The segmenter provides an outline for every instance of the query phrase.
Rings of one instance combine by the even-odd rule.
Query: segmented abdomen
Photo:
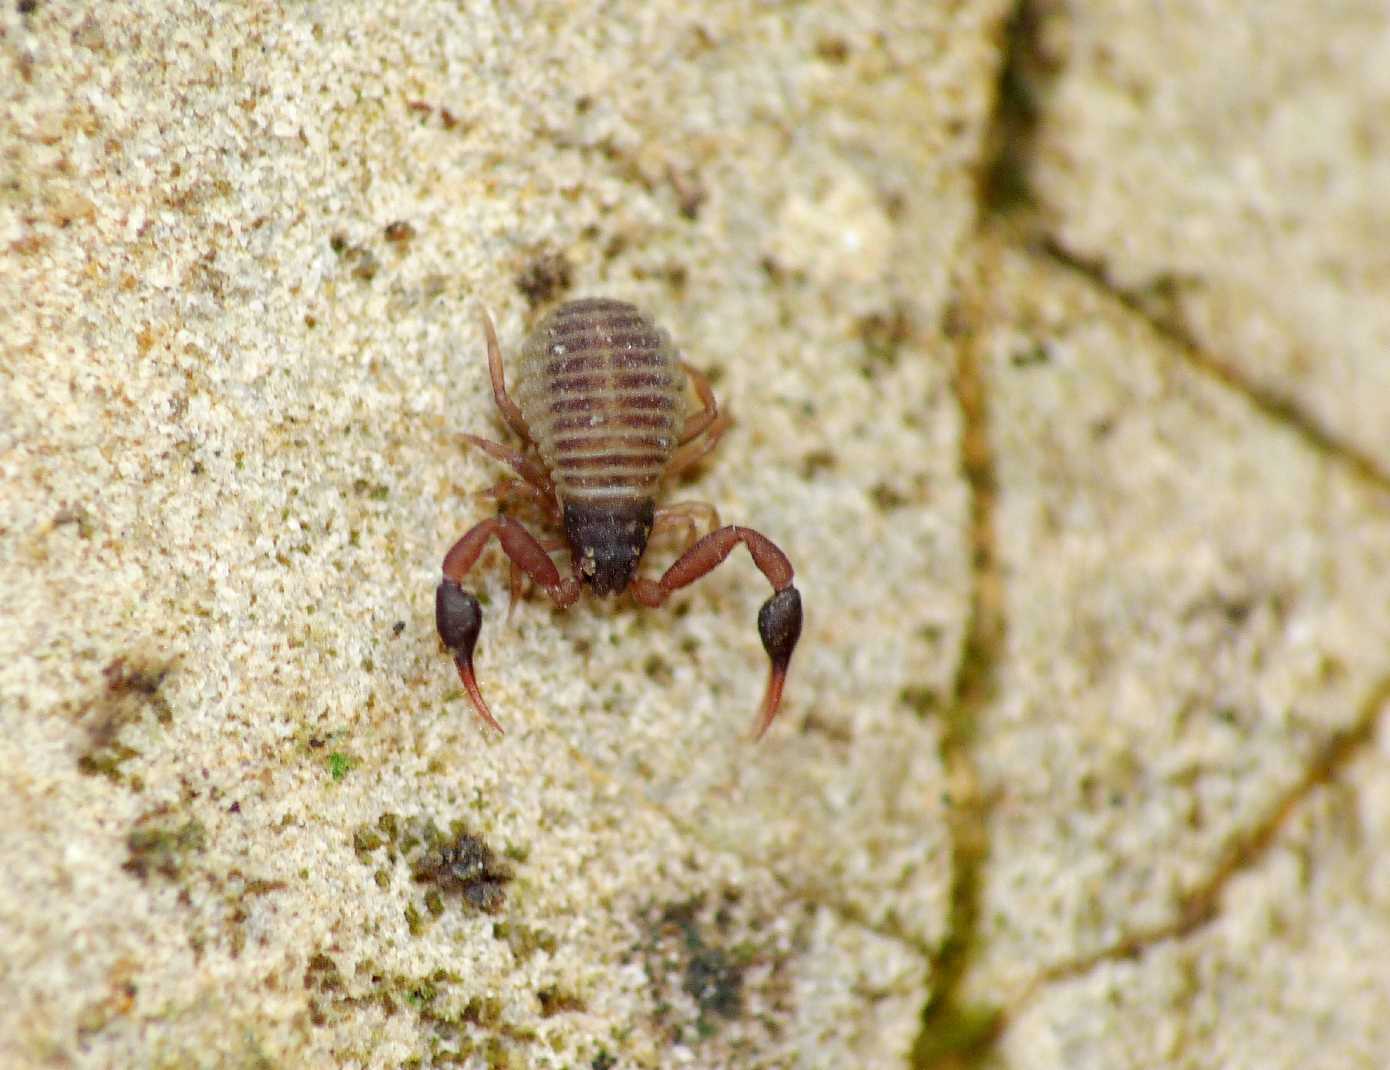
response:
[[[518,365],[513,395],[563,500],[590,501],[651,497],[673,449],[682,416],[682,374],[670,336],[635,306],[615,300],[596,298],[568,302],[547,315],[527,339]]]

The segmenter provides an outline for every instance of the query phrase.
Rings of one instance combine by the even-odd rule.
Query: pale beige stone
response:
[[[1390,637],[1383,310],[1383,22],[1368,5],[1042,5],[1031,55],[1052,61],[1023,175],[1066,265],[1027,234],[975,218],[1004,3],[456,5],[7,6],[0,14],[0,723],[0,1063],[22,1067],[352,1066],[587,1067],[887,1067],[907,1065],[944,939],[966,949],[955,1025],[1006,1012],[988,1060],[1008,1067],[1377,1066],[1385,1048],[1387,795],[1382,711]],[[743,554],[657,612],[586,602],[561,615],[533,595],[506,623],[506,568],[491,550],[475,575],[488,610],[477,670],[507,736],[480,728],[433,633],[432,595],[443,550],[489,507],[474,495],[501,474],[455,436],[496,433],[475,307],[489,306],[510,353],[548,301],[587,292],[636,300],[667,326],[737,420],[717,454],[671,497],[706,499],[789,550],[808,609],[783,716],[758,747],[744,740],[766,672],[753,621],[768,588]],[[977,929],[948,934],[953,821],[969,806],[973,770],[987,831]],[[436,889],[420,863],[453,824],[494,851],[482,884]],[[967,736],[948,732],[958,681],[984,669],[988,685]],[[964,460],[991,503],[995,573],[972,521]],[[967,628],[998,591],[1003,642],[965,652]],[[956,401],[960,361],[983,387],[971,430]],[[1217,881],[1212,917],[1183,926],[1185,904]],[[1299,792],[1342,733],[1353,739],[1311,792]],[[961,447],[967,429],[987,436],[990,465]],[[1144,322],[1153,315],[1200,347],[1188,350]],[[1259,390],[1291,402],[1294,420],[1251,398]]]
[[[1198,367],[1093,283],[1043,257],[986,241],[962,299],[988,393],[998,495],[996,520],[1008,626],[998,669],[998,699],[984,712],[974,755],[991,806],[979,942],[966,989],[975,1000],[1007,1008],[1000,1063],[1019,1067],[1223,1067],[1374,1066],[1365,1053],[1385,1049],[1384,994],[1390,984],[1390,929],[1383,923],[1385,887],[1374,861],[1386,850],[1384,717],[1390,710],[1390,494],[1346,459],[1328,456]],[[1228,866],[1205,924],[1184,921]],[[1300,786],[1319,768],[1327,781],[1303,796]],[[1273,828],[1273,845],[1265,850],[1259,830]]]
[[[1326,434],[1372,458],[1383,472],[1390,471],[1390,300],[1390,14],[1382,0],[1243,0],[1233,3],[1072,0],[1042,5],[1037,41],[1043,59],[1055,72],[1038,95],[1038,140],[1028,179],[1056,239],[1070,253],[1099,266],[1105,276],[1275,401],[1294,406]]]
[[[1138,961],[1109,965],[1079,980],[1051,988],[1019,1021],[1006,1042],[1007,1065],[1024,1068],[1059,1066],[1120,1068],[1161,1066],[1292,1068],[1314,1066],[1379,1068],[1390,1045],[1390,1028],[1385,1017],[1386,949],[1390,947],[1390,901],[1383,863],[1390,812],[1384,788],[1389,754],[1383,728],[1367,753],[1353,761],[1343,781],[1315,791],[1276,840],[1265,862],[1230,885],[1219,921],[1187,941],[1160,943]]]
[[[791,8],[724,4],[39,5],[0,12],[0,306],[4,311],[0,405],[0,781],[6,878],[0,893],[0,1060],[8,1066],[424,1066],[467,1048],[467,1066],[804,1066],[893,1065],[909,1049],[926,991],[927,949],[943,933],[948,866],[935,728],[919,708],[950,693],[967,613],[967,504],[940,320],[957,251],[968,236],[1001,2],[941,8],[910,3]],[[500,473],[455,436],[496,431],[475,307],[485,302],[511,350],[534,315],[517,280],[537,299],[566,262],[574,293],[607,293],[647,306],[705,370],[737,422],[714,458],[677,497],[701,497],[780,541],[796,563],[809,614],[782,718],[759,747],[744,740],[767,671],[754,624],[767,585],[741,554],[661,613],[587,603],[562,616],[533,596],[505,623],[506,571],[490,553],[475,580],[489,607],[478,669],[507,737],[480,729],[434,636],[432,601],[442,552],[489,507],[474,496]],[[380,840],[395,828],[462,822],[514,870],[496,915],[450,893],[437,902]]]

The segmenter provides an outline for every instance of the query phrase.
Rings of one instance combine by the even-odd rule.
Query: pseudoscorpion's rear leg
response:
[[[720,412],[708,380],[702,373],[682,360],[680,365],[687,375],[702,405],[702,409],[687,416],[674,452],[668,462],[664,475],[665,480],[673,480],[691,468],[713,449],[732,422]]]
[[[485,335],[490,377],[495,403],[509,427],[527,444],[532,442],[530,430],[519,408],[511,399],[506,389],[502,355],[492,320],[486,309],[480,306],[479,311]]]
[[[684,537],[683,550],[687,550],[696,542],[702,527],[707,534],[721,526],[717,509],[712,504],[696,501],[687,501],[656,509],[651,533],[653,537],[670,530],[682,530]]]
[[[538,462],[522,453],[492,441],[469,434],[460,434],[460,438],[498,460],[510,466],[520,475],[527,485],[534,487],[539,493],[554,499],[555,489],[549,474]]]

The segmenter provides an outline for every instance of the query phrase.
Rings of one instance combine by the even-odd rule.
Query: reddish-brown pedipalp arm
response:
[[[476,597],[461,588],[462,579],[477,560],[490,538],[496,536],[507,557],[562,608],[571,605],[579,595],[579,581],[575,576],[562,577],[546,550],[522,525],[505,515],[482,521],[462,536],[447,553],[443,562],[443,578],[436,591],[436,625],[441,638],[452,654],[461,679],[480,718],[500,732],[502,728],[492,715],[477,685],[473,667],[473,653],[482,624],[481,607]]]
[[[669,567],[658,582],[639,577],[631,586],[633,597],[643,605],[658,606],[673,592],[697,580],[722,563],[740,542],[747,546],[755,564],[773,586],[774,593],[761,608],[758,619],[759,634],[771,661],[769,680],[755,725],[755,738],[761,738],[774,719],[779,707],[791,657],[801,633],[803,619],[800,594],[792,584],[794,573],[790,561],[777,545],[753,529],[732,525],[716,530],[698,541]]]

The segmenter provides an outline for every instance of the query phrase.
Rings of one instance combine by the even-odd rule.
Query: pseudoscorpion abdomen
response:
[[[682,416],[684,380],[670,336],[635,306],[611,299],[593,298],[567,303],[546,316],[531,334],[516,365],[515,398],[562,499],[581,502],[651,498],[674,447]]]

